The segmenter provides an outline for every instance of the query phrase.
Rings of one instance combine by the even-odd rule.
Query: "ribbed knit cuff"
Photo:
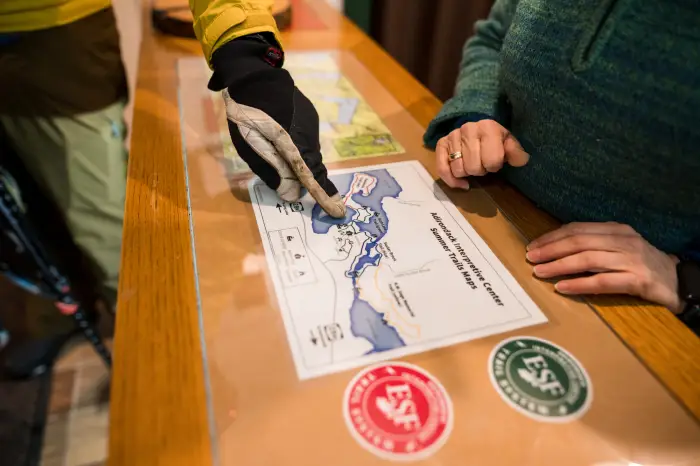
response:
[[[466,123],[471,122],[477,122],[483,120],[490,119],[498,121],[496,117],[482,113],[476,112],[472,112],[464,114],[448,115],[441,118],[437,118],[431,122],[424,136],[424,143],[427,148],[434,149],[439,139],[445,136],[455,129],[460,127]]]

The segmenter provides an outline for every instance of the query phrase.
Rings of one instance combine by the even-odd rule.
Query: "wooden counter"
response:
[[[179,58],[202,54],[196,41],[155,36],[147,22],[144,29],[135,103],[125,223],[111,400],[109,464],[113,466],[188,466],[213,464],[211,421],[208,409],[197,294],[185,170],[183,164],[178,98],[176,63]],[[592,312],[597,312],[678,401],[698,419],[700,412],[700,341],[665,309],[624,298],[594,298],[588,303]],[[286,50],[325,48],[346,50],[359,60],[420,125],[425,126],[440,108],[440,102],[358,29],[321,0],[306,0],[292,29],[283,35]],[[492,178],[480,184],[523,237],[523,243],[555,227],[557,223],[508,186]],[[380,158],[367,163],[383,163]]]

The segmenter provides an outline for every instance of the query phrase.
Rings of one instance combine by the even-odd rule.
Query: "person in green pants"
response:
[[[108,306],[115,306],[118,280],[125,195],[127,152],[124,142],[126,131],[122,113],[127,100],[126,77],[120,54],[119,37],[111,6],[64,25],[23,32],[0,32],[0,129],[9,141],[9,146],[44,193],[60,210],[74,241],[95,266],[93,271],[101,285],[97,293],[104,297]],[[53,304],[37,296],[28,296],[26,306],[26,321],[32,341],[22,349],[22,363],[12,365],[16,376],[23,376],[42,361],[53,358],[75,327],[72,319],[61,315]]]
[[[126,87],[115,20],[108,0],[34,0],[29,7],[25,0],[1,0],[0,5],[0,131],[7,135],[14,150],[47,195],[61,210],[75,242],[95,264],[102,283],[102,294],[114,301],[117,289],[126,177],[126,151],[123,144],[125,130],[122,113],[126,97]],[[272,0],[191,0],[195,31],[207,62],[214,73],[208,87],[221,94],[226,104],[230,135],[238,153],[258,176],[285,199],[296,200],[306,189],[330,215],[343,218],[345,207],[323,164],[318,137],[318,115],[312,104],[294,84],[293,79],[283,67],[284,54],[271,8]],[[43,307],[43,312],[28,313],[30,321],[38,327],[37,335],[55,335],[59,329],[56,309]],[[44,360],[54,352],[56,338],[48,338],[49,344],[34,346],[35,361]]]

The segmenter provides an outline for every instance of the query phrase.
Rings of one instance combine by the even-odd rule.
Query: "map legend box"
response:
[[[285,288],[303,285],[312,284],[316,282],[316,277],[298,228],[297,227],[267,232],[282,283]]]

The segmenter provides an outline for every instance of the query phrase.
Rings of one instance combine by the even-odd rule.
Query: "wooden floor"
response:
[[[103,364],[89,345],[83,341],[67,350],[54,368],[52,389],[42,455],[41,466],[99,466],[106,464],[109,414],[109,381],[107,372]]]
[[[109,410],[109,381],[105,367],[90,345],[78,337],[64,351],[54,368],[52,390],[40,466],[98,466],[106,464]],[[22,315],[25,292],[0,277],[0,319],[6,327],[10,329],[13,340],[24,338],[26,333],[22,325]]]

